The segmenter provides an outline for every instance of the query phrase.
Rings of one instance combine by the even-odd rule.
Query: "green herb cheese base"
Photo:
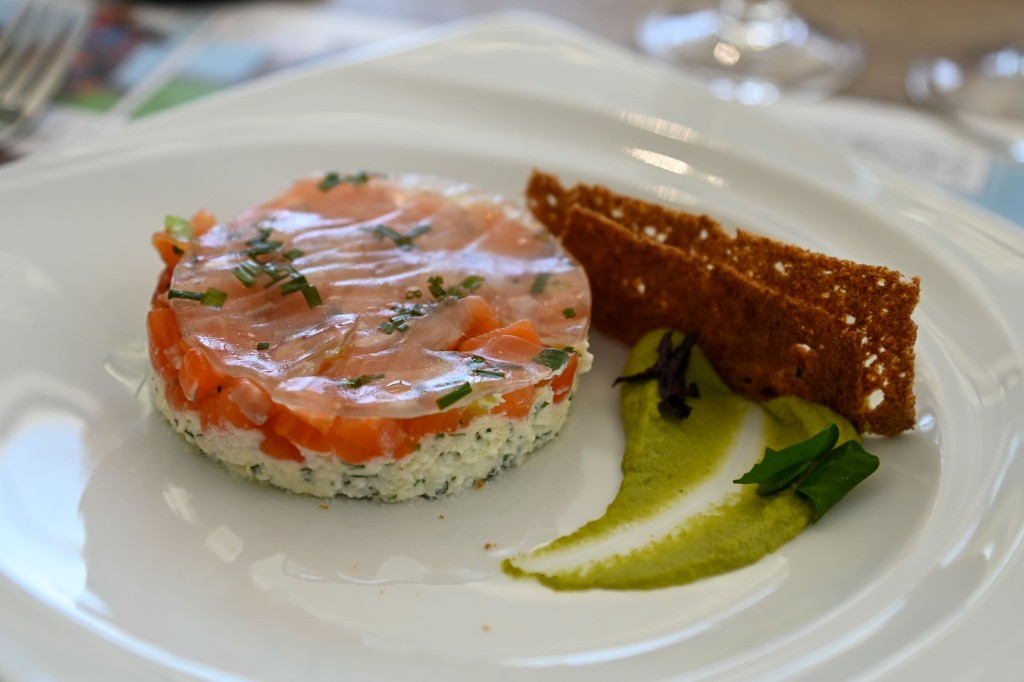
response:
[[[627,442],[622,464],[623,482],[604,515],[538,549],[506,560],[502,568],[512,576],[533,578],[558,590],[607,589],[648,589],[679,585],[750,565],[792,539],[810,524],[813,510],[808,501],[790,489],[769,497],[756,494],[756,485],[738,485],[730,483],[757,461],[767,446],[776,450],[811,437],[833,422],[839,426],[841,443],[858,437],[851,424],[830,409],[790,396],[757,403],[735,394],[723,383],[698,348],[693,348],[686,379],[697,384],[700,396],[689,400],[693,413],[681,420],[660,411],[657,380],[627,384],[622,387],[622,410]],[[663,329],[648,334],[634,347],[624,372],[628,375],[642,372],[655,362]],[[721,491],[706,504],[686,512],[686,499],[704,486]]]

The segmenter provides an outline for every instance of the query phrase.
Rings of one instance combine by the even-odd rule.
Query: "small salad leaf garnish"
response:
[[[692,407],[686,403],[687,398],[698,398],[699,394],[696,384],[686,382],[686,374],[692,350],[699,336],[699,332],[688,333],[677,347],[673,348],[671,330],[660,339],[658,350],[658,358],[650,368],[635,374],[616,378],[612,384],[641,382],[657,378],[661,401],[658,406],[661,411],[680,419],[685,419],[692,412]]]
[[[172,237],[180,241],[191,241],[194,236],[191,223],[188,219],[174,215],[166,215],[164,221],[165,232]]]
[[[839,429],[835,424],[831,424],[821,432],[805,440],[778,451],[767,447],[762,461],[733,483],[758,483],[757,494],[772,495],[793,485],[796,493],[807,499],[813,509],[812,521],[816,522],[843,497],[879,467],[878,457],[866,451],[857,440],[849,440],[834,448],[839,436]]]
[[[554,371],[560,370],[568,364],[569,354],[562,349],[554,348],[544,348],[539,354],[532,359],[532,362],[545,366]]]
[[[411,229],[404,235],[385,225],[381,224],[371,228],[364,228],[369,232],[373,233],[381,239],[386,238],[391,239],[398,248],[404,250],[409,250],[413,248],[414,244],[413,240],[432,229],[429,223],[423,223]]]
[[[576,312],[573,307],[568,307],[562,310],[563,316],[567,319],[576,318]]]
[[[444,410],[468,395],[472,392],[472,386],[469,382],[465,382],[451,392],[437,399],[436,402],[439,409]]]
[[[384,378],[385,374],[366,374],[340,380],[339,380],[338,384],[343,387],[356,389],[368,384]]]

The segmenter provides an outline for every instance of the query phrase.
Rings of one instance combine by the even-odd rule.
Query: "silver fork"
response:
[[[55,97],[85,36],[88,25],[87,3],[74,0],[23,0],[21,4],[0,31],[0,147],[7,145],[25,133]]]

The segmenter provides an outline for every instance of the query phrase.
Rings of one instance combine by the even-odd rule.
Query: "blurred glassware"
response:
[[[23,0],[19,2],[0,0],[0,146],[4,146],[21,137],[49,106],[63,82],[84,39],[88,25],[88,6],[84,1],[68,0]]]
[[[771,104],[782,98],[812,101],[831,95],[847,86],[864,66],[863,47],[857,42],[824,33],[812,27],[783,0],[680,0],[647,14],[638,21],[635,34],[636,44],[647,53],[704,80],[718,97],[748,104]]]
[[[987,51],[980,51],[955,57],[932,57],[915,60],[908,71],[905,82],[907,93],[913,102],[942,116],[965,134],[1024,163],[1024,39]]]

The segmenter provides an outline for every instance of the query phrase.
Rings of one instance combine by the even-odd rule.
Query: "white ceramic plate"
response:
[[[866,170],[770,121],[728,108],[695,97],[675,119],[571,103],[581,98],[466,85],[443,70],[407,76],[393,66],[480,50],[504,30],[506,56],[518,45],[558,44],[551,35],[498,24],[385,60],[269,85],[221,107],[274,103],[274,94],[319,80],[361,97],[334,111],[196,121],[193,113],[0,171],[0,200],[5,228],[0,248],[0,309],[4,316],[0,377],[0,677],[11,679],[334,680],[338,679],[607,680],[972,676],[1012,679],[1023,660],[1016,607],[1024,597],[1022,534],[1024,360],[1021,353],[1024,240],[1008,224]],[[906,437],[870,442],[882,468],[817,526],[755,566],[693,585],[650,592],[558,593],[501,575],[500,560],[598,516],[616,489],[622,440],[611,382],[627,350],[598,337],[595,370],[584,379],[569,427],[524,467],[456,500],[388,507],[290,496],[235,480],[189,450],[152,411],[145,390],[144,316],[159,264],[147,241],[165,215],[205,207],[226,218],[312,169],[355,168],[433,172],[518,197],[533,166],[712,214],[726,222],[834,254],[893,267],[922,278],[918,356],[918,429]],[[643,67],[650,82],[676,83]]]

